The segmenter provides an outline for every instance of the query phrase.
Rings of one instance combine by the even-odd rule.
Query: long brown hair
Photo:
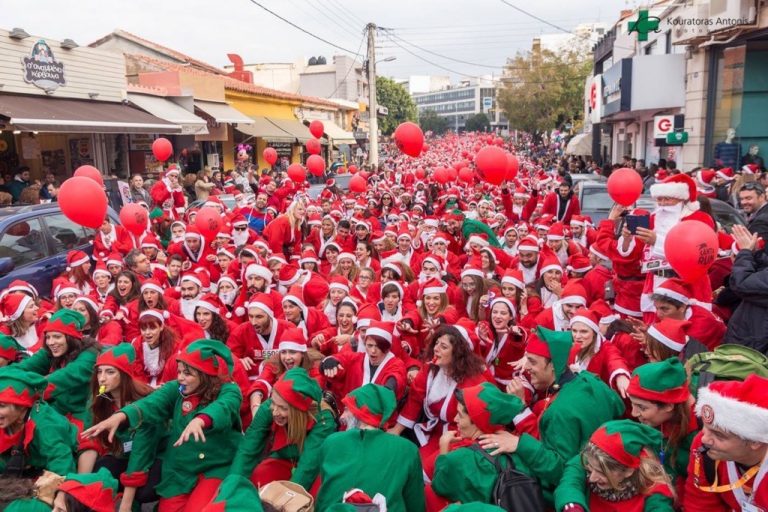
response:
[[[290,444],[295,444],[300,454],[303,453],[303,449],[304,443],[308,434],[310,420],[316,420],[319,410],[318,404],[315,402],[312,403],[307,411],[302,411],[286,401],[290,412],[286,426],[287,437]],[[273,393],[280,394],[274,390]]]
[[[140,284],[135,274],[131,271],[127,270],[123,270],[114,277],[113,283],[115,285],[108,295],[113,297],[119,305],[124,305],[134,299],[138,298],[140,294]],[[120,277],[127,277],[132,283],[131,291],[124,297],[120,295],[117,289],[117,283]]]
[[[666,423],[673,426],[669,431],[663,433],[669,448],[669,461],[675,461],[679,450],[685,441],[689,433],[690,422],[691,418],[691,407],[687,401],[685,402],[673,403],[672,416]],[[668,404],[661,402],[653,402],[659,408]]]
[[[435,346],[439,338],[445,335],[448,337],[452,346],[452,367],[448,372],[450,377],[459,383],[468,378],[481,374],[484,370],[484,361],[476,354],[472,350],[461,334],[455,327],[448,325],[441,325],[434,333],[428,345],[424,355],[426,361],[430,361],[433,356]],[[438,366],[430,364],[430,371],[437,372]]]
[[[150,316],[146,316],[139,321],[139,329],[143,326],[157,327],[162,325],[162,330],[159,337],[160,359],[164,364],[173,356],[176,350],[177,341],[178,337],[175,331],[169,326],[161,323],[157,318]]]
[[[120,406],[123,407],[135,401],[148,395],[152,392],[152,388],[146,384],[132,377],[121,370],[118,369],[120,376],[120,385],[118,390],[111,392],[118,394]],[[99,394],[99,388],[97,370],[98,366],[95,366],[92,375],[90,384],[91,396],[91,412],[94,425],[106,419],[116,412],[112,401],[108,398]],[[109,442],[107,432],[103,432],[99,437],[103,445],[107,447],[112,454],[119,455],[123,453],[122,448],[122,444],[116,436]]]
[[[217,399],[223,384],[224,383],[220,377],[209,375],[181,361],[181,363],[185,369],[196,376],[201,381],[195,393],[200,397],[199,406],[204,406],[213,402]]]
[[[44,342],[43,348],[51,358],[51,367],[56,369],[65,367],[69,362],[73,361],[83,352],[91,349],[96,351],[100,350],[100,346],[96,340],[90,336],[84,336],[81,340],[66,333],[65,337],[67,344],[67,350],[65,354],[59,357],[54,357],[48,345]]]

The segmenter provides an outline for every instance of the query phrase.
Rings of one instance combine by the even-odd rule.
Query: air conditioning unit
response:
[[[731,29],[739,25],[747,25],[755,22],[756,14],[756,0],[709,0],[708,18],[711,23],[709,26],[709,32],[716,32]]]

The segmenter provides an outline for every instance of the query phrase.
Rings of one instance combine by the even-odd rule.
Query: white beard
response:
[[[239,231],[233,230],[233,242],[236,247],[247,244],[248,239],[248,234],[249,236],[248,230],[243,231]]]
[[[670,229],[679,223],[682,216],[683,203],[671,206],[658,207],[654,213],[654,231],[656,234],[656,241],[652,250],[652,255],[660,257],[664,257],[664,243],[666,236]]]
[[[186,299],[182,298],[180,301],[180,305],[181,311],[184,317],[188,320],[193,321],[195,320],[194,313],[197,303],[197,298],[191,299]]]
[[[230,306],[234,303],[235,299],[237,296],[237,290],[234,290],[230,292],[220,292],[219,297],[223,304]]]
[[[174,236],[171,238],[171,242],[174,243],[183,242],[184,240],[184,236],[183,234],[179,236]]]

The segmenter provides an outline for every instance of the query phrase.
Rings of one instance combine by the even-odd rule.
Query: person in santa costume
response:
[[[315,308],[325,301],[329,294],[329,282],[318,274],[311,271],[302,270],[293,264],[289,264],[281,266],[279,274],[279,281],[280,287],[286,290],[290,288],[301,290],[301,296],[307,307]],[[347,293],[349,292],[347,285]]]
[[[121,225],[113,225],[108,216],[106,217],[93,239],[93,256],[96,261],[105,261],[112,252],[131,247],[130,233]]]
[[[440,453],[435,463],[434,477],[425,492],[428,512],[438,512],[451,502],[474,502],[493,503],[494,486],[498,476],[498,470],[492,459],[503,468],[509,467],[510,463],[508,456],[492,457],[478,445],[480,436],[497,432],[513,422],[514,418],[521,410],[521,403],[512,395],[506,394],[490,383],[482,383],[475,386],[455,391],[458,403],[456,421],[458,430],[445,432],[440,441]],[[524,470],[516,464],[516,470]]]
[[[272,253],[281,254],[289,261],[294,254],[298,256],[301,254],[301,245],[309,232],[306,222],[306,204],[301,200],[296,200],[289,205],[285,212],[267,224],[262,234],[264,238],[267,242]]]
[[[673,512],[675,497],[671,484],[656,454],[661,450],[661,433],[651,427],[628,420],[608,421],[594,433],[580,455],[568,462],[561,481],[555,492],[555,510],[565,512],[633,512],[640,511]]]
[[[113,320],[102,323],[102,319],[99,316],[99,306],[91,297],[79,296],[73,302],[71,309],[83,315],[85,321],[85,325],[83,329],[83,334],[93,338],[102,346],[113,346],[119,343],[123,340],[123,330],[119,323]]]
[[[421,512],[425,510],[424,490],[421,463],[417,448],[405,439],[390,434],[382,430],[396,411],[397,404],[395,396],[391,389],[372,383],[368,383],[350,392],[343,400],[345,411],[341,418],[346,427],[346,431],[331,434],[323,443],[320,454],[321,464],[319,474],[321,483],[317,496],[316,510],[328,510],[331,505],[343,502],[351,490],[358,490],[374,497],[371,501],[384,505],[388,511]]]
[[[180,169],[173,164],[165,172],[163,179],[157,181],[150,190],[150,195],[153,201],[153,206],[162,209],[169,219],[176,220],[181,219],[181,214],[186,205],[186,199],[184,195],[183,189],[180,184]]]
[[[113,415],[83,432],[83,438],[95,438],[106,432],[111,440],[124,422],[134,429],[146,423],[159,425],[169,423],[169,429],[163,458],[161,478],[156,490],[160,497],[159,510],[164,511],[198,510],[214,496],[222,480],[226,476],[242,436],[239,412],[242,399],[241,390],[231,380],[233,361],[231,352],[221,343],[214,340],[201,339],[192,343],[176,356],[178,378],[167,383],[149,395],[123,407]],[[134,447],[146,433],[144,429],[139,428]],[[139,443],[145,449],[150,449],[151,443]]]
[[[44,338],[43,329],[48,320],[40,320],[41,311],[35,299],[30,295],[21,291],[14,291],[5,294],[0,301],[0,307],[3,317],[0,327],[0,333],[10,336],[21,345],[28,354],[32,354],[42,348]]]
[[[538,240],[535,236],[527,236],[522,238],[517,247],[518,253],[516,260],[511,264],[522,272],[524,284],[529,284],[534,282],[540,277],[542,264],[540,254],[540,246]]]
[[[490,303],[490,321],[478,323],[477,331],[481,344],[480,349],[489,372],[492,374],[498,386],[504,389],[512,380],[515,370],[512,363],[516,362],[524,356],[527,331],[516,324],[517,311],[513,301],[504,297],[496,297]]]
[[[572,282],[567,284],[562,290],[560,298],[553,303],[551,307],[546,308],[535,317],[535,321],[533,325],[528,322],[522,322],[527,326],[533,327],[538,326],[542,326],[555,331],[565,331],[569,329],[569,323],[578,308],[582,307],[586,307],[586,293],[583,287],[577,282]],[[529,306],[529,316],[532,314]]]
[[[573,345],[571,332],[558,332],[539,327],[528,339],[525,366],[531,384],[537,392],[529,408],[524,406],[525,388],[522,378],[516,378],[507,390],[520,401],[517,410],[522,411],[515,416],[514,423],[517,434],[504,431],[483,435],[479,443],[483,449],[493,448],[492,457],[504,453],[514,454],[529,471],[529,475],[539,480],[545,499],[549,502],[562,474],[564,464],[577,454],[592,433],[607,421],[621,417],[625,411],[620,397],[596,376],[589,372],[574,373],[567,367]]]
[[[556,191],[550,192],[545,196],[542,210],[542,214],[554,216],[556,220],[569,225],[573,215],[580,215],[581,213],[579,201],[572,189],[569,176],[568,179],[561,182]],[[538,191],[535,186],[532,191],[530,201],[536,202],[538,195]]]
[[[642,334],[644,340],[643,349],[647,356],[649,361],[654,362],[662,361],[673,357],[678,358],[684,363],[696,354],[709,351],[704,345],[686,334],[691,322],[670,318],[665,318],[654,323]]]
[[[768,510],[768,487],[764,478],[768,470],[768,396],[765,392],[768,385],[768,380],[752,374],[742,382],[734,381],[713,382],[707,387],[699,390],[695,413],[702,419],[702,430],[693,441],[682,507],[687,511],[727,512],[733,510],[748,512]]]
[[[274,385],[270,396],[258,409],[252,423],[246,431],[232,462],[229,473],[249,477],[258,488],[276,480],[289,480],[307,489],[311,488],[319,472],[321,447],[326,438],[336,430],[336,422],[330,407],[322,398],[322,391],[318,383],[302,367],[295,367],[287,371]]]
[[[189,226],[184,235],[184,241],[170,244],[167,252],[169,256],[176,254],[180,255],[183,259],[182,270],[187,271],[192,271],[200,267],[207,268],[215,262],[216,255],[214,249],[212,249],[198,229],[194,226]]]
[[[561,265],[565,268],[571,256],[584,254],[584,250],[574,241],[566,239],[566,228],[564,224],[560,222],[555,222],[548,230],[546,236],[546,245],[557,257]]]
[[[688,377],[685,368],[678,359],[673,358],[655,363],[648,363],[635,369],[627,391],[631,404],[631,414],[640,422],[659,430],[664,438],[664,443],[658,456],[677,487],[678,502],[683,496],[691,445],[699,430],[699,424],[694,412],[693,404],[694,400],[690,392]]]

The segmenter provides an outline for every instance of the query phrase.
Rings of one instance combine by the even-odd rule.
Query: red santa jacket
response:
[[[185,196],[181,187],[172,190],[166,179],[162,179],[157,181],[152,187],[150,191],[150,196],[153,201],[153,206],[159,207],[168,213],[170,218],[177,220],[180,218],[177,208],[184,208],[186,203]]]
[[[291,323],[284,320],[272,319],[270,332],[266,336],[258,335],[250,322],[242,323],[234,330],[230,334],[226,344],[231,350],[233,355],[239,359],[250,358],[255,364],[248,373],[249,379],[255,380],[262,370],[261,366],[264,360],[269,358],[278,347],[280,341],[286,330],[294,327]]]
[[[579,202],[578,198],[573,193],[567,201],[564,214],[561,218],[559,215],[559,210],[562,199],[558,192],[551,192],[545,197],[542,210],[542,214],[548,214],[552,215],[558,220],[569,226],[572,215],[581,215]]]
[[[367,353],[347,351],[342,351],[330,356],[339,362],[341,366],[335,377],[327,380],[337,397],[344,397],[350,392],[366,384],[370,383],[385,385],[391,377],[396,382],[394,391],[399,401],[405,394],[407,381],[406,376],[406,367],[403,361],[391,351],[387,353],[383,361],[373,374],[370,370],[370,361]]]
[[[286,215],[280,215],[266,226],[262,234],[273,254],[282,254],[289,261],[293,254],[299,255],[302,241],[302,236],[301,231],[298,227],[294,228],[291,227],[289,219]]]
[[[101,230],[97,230],[93,240],[93,256],[96,261],[105,261],[112,251],[117,251],[122,253],[121,249],[128,247],[133,248],[133,243],[131,235],[126,229],[119,225],[113,225],[113,230],[112,234],[115,238],[109,239]]]

